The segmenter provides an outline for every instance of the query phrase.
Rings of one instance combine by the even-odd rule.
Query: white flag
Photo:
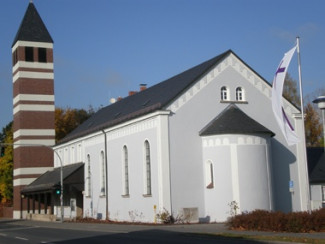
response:
[[[297,144],[299,140],[294,130],[294,128],[290,122],[284,110],[282,101],[282,97],[284,81],[287,71],[290,62],[295,51],[297,47],[296,46],[286,53],[281,61],[279,66],[275,74],[273,82],[272,91],[272,106],[274,114],[283,134],[285,137],[288,145],[292,145]]]

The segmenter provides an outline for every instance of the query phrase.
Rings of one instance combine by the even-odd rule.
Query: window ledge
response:
[[[100,198],[102,198],[106,197],[106,194],[102,193],[100,194]]]
[[[208,189],[213,189],[214,187],[214,185],[212,181],[210,184],[205,187]]]
[[[248,104],[248,101],[237,101],[225,100],[221,100],[220,103],[231,103],[244,104]]]
[[[143,197],[152,197],[152,194],[143,194]]]
[[[131,196],[128,194],[124,194],[120,196],[122,196],[122,198],[129,198]]]

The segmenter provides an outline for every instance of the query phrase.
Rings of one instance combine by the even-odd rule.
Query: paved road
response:
[[[229,238],[217,236],[204,235],[207,233],[240,233],[227,230],[224,225],[220,224],[177,225],[139,225],[105,224],[66,223],[52,222],[43,222],[20,220],[1,220],[0,222],[0,244],[37,244],[41,243],[56,244],[71,244],[75,243],[79,244],[116,243],[121,243],[125,244],[130,243],[165,243],[172,244],[181,243],[179,244],[191,243],[195,244],[202,243],[208,244],[213,243],[225,243],[229,244],[234,243],[263,243],[256,241],[249,240],[242,238]],[[276,235],[290,235],[321,239],[325,239],[325,233],[303,234],[289,234],[280,233]],[[261,232],[239,232],[242,234],[275,235],[275,233]]]

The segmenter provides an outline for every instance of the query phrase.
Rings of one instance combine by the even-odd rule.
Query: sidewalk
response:
[[[159,230],[179,232],[185,233],[208,234],[231,234],[238,235],[261,236],[269,236],[292,237],[299,237],[317,239],[325,239],[325,232],[309,233],[293,233],[271,232],[229,230],[225,225],[221,223],[207,224],[185,224],[165,225],[127,224],[93,223],[87,223],[65,222],[64,223],[58,222],[48,222],[24,220],[0,219],[0,223],[5,222],[8,224],[16,225],[31,226],[37,226],[49,228],[58,228],[76,230],[86,230],[102,232],[115,233],[126,233],[140,231],[155,230]]]

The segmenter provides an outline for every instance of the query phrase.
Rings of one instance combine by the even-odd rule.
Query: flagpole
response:
[[[297,43],[297,50],[298,64],[298,68],[300,96],[300,102],[302,121],[302,133],[304,140],[302,140],[303,148],[304,159],[305,165],[306,188],[307,200],[307,209],[310,213],[311,209],[310,195],[309,182],[308,170],[307,161],[306,149],[305,132],[305,126],[304,117],[305,119],[304,110],[303,97],[302,84],[301,67],[300,48],[300,42],[299,36],[296,37]]]

